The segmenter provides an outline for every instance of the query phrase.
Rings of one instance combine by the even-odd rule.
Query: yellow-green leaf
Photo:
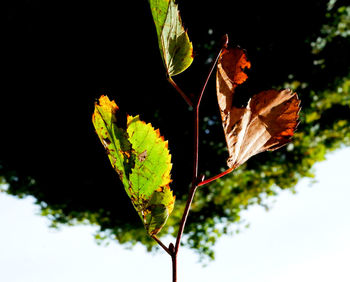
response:
[[[169,186],[171,179],[170,172],[172,167],[171,160],[171,156],[168,149],[168,142],[160,135],[159,130],[155,130],[150,123],[146,123],[140,120],[139,116],[134,117],[130,116],[127,117],[127,124],[125,129],[117,125],[117,113],[119,108],[114,101],[110,101],[107,96],[101,96],[98,103],[95,106],[95,111],[93,115],[93,123],[101,142],[105,148],[111,164],[118,174],[134,206],[150,235],[154,235],[158,233],[164,225],[174,206],[175,199]]]

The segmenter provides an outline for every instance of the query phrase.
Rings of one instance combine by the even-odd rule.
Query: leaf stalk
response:
[[[185,101],[188,105],[188,106],[193,107],[193,102],[191,100],[182,90],[175,82],[171,77],[172,76],[168,76],[167,79],[169,82],[177,91]]]

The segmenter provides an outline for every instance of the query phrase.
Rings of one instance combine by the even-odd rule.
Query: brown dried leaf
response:
[[[221,112],[222,119],[224,119],[223,114],[227,115],[227,113],[231,110],[234,92],[236,87],[244,82],[248,77],[244,72],[244,68],[250,68],[251,66],[250,62],[247,59],[246,55],[242,49],[236,48],[230,49],[224,49],[220,57],[217,68],[217,93],[218,101]]]
[[[237,108],[232,105],[235,88],[246,80],[247,76],[244,72],[244,68],[250,68],[250,63],[246,57],[245,53],[239,48],[225,49],[218,62],[217,73],[217,96],[225,135],[229,153],[229,158],[227,163],[230,168],[235,168],[242,164],[254,155],[267,150],[275,150],[288,143],[293,135],[298,122],[300,107],[300,101],[297,94],[288,89],[279,91],[275,90],[264,91],[252,97],[245,108]]]

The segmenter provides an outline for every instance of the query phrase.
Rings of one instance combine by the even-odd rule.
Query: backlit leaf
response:
[[[140,120],[139,116],[133,117],[128,115],[127,120],[126,129],[122,128],[117,125],[117,113],[119,108],[114,101],[110,101],[107,96],[101,96],[98,103],[95,104],[95,110],[93,116],[93,123],[100,140],[105,148],[110,161],[113,167],[117,172],[132,203],[144,224],[146,229],[150,235],[154,235],[158,233],[164,225],[174,206],[175,199],[169,186],[171,180],[170,173],[172,166],[167,141],[160,135],[159,130],[155,130],[150,123],[147,124]]]
[[[177,5],[174,0],[149,0],[149,2],[156,29],[158,39],[158,43],[164,65],[169,76],[173,76],[182,72],[190,66],[193,60],[193,48],[187,33],[184,29],[180,16]]]
[[[275,90],[270,90],[261,92],[250,99],[247,106],[243,108],[237,108],[232,104],[236,87],[247,79],[247,75],[243,72],[245,68],[250,68],[250,64],[243,50],[236,48],[224,49],[218,62],[217,71],[217,96],[225,135],[229,154],[229,158],[227,163],[230,168],[235,168],[242,164],[254,155],[267,150],[275,150],[288,143],[293,135],[298,122],[300,107],[300,101],[297,94],[288,89],[279,91]]]

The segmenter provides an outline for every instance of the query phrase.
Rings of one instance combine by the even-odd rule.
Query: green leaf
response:
[[[177,5],[174,0],[149,0],[152,14],[156,28],[159,46],[163,62],[169,76],[177,75],[187,69],[191,64],[193,60],[193,48],[187,33],[184,29],[180,16]]]
[[[117,125],[117,113],[119,108],[114,101],[110,101],[107,96],[101,96],[98,103],[95,104],[95,110],[93,116],[93,124],[101,142],[105,148],[110,161],[113,167],[117,172],[132,203],[144,224],[146,229],[150,235],[154,235],[158,233],[164,225],[173,209],[175,199],[169,186],[171,181],[170,172],[172,167],[171,160],[171,156],[168,149],[168,142],[160,135],[159,130],[155,130],[150,123],[147,124],[140,120],[139,116],[133,117],[128,115],[126,129],[122,128]]]
[[[151,235],[159,232],[166,222],[169,216],[172,211],[174,206],[174,202],[175,198],[169,186],[167,186],[155,191],[152,195],[151,199],[149,202],[147,207],[150,212],[146,216],[146,221],[145,226],[148,231]]]
[[[93,116],[93,124],[101,142],[107,151],[108,157],[113,167],[118,174],[125,188],[129,185],[128,177],[134,164],[132,151],[132,147],[125,130],[117,126],[116,121],[116,113],[119,109],[114,101],[110,101],[107,96],[101,96],[99,100],[100,104],[95,104],[95,110]],[[128,188],[126,191],[130,197]]]

